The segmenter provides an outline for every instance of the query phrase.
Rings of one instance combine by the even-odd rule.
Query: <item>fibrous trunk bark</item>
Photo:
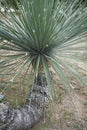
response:
[[[29,94],[26,100],[26,103],[18,109],[19,108],[15,109],[9,107],[8,103],[0,103],[0,130],[29,130],[29,128],[30,128],[39,121],[41,117],[42,117],[44,112],[44,108],[48,105],[49,101],[49,96],[47,84],[46,80],[44,76],[38,76],[37,79],[37,84],[35,83],[33,87],[33,89]],[[42,85],[42,81],[43,79],[44,86]]]

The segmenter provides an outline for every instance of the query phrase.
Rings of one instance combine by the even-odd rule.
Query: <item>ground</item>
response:
[[[53,100],[51,100],[47,109],[44,115],[44,117],[30,130],[87,130],[87,86],[83,86],[74,79],[75,78],[70,77],[72,83],[75,87],[73,92],[73,90],[68,93],[66,93],[62,87],[63,84],[62,83],[60,84],[55,74],[52,70],[51,68],[50,68],[53,74],[55,84],[54,89],[55,87],[55,92]],[[4,85],[5,87],[7,84],[7,91],[5,92],[6,96],[5,101],[8,100],[13,107],[19,107],[19,105],[23,104],[26,99],[26,93],[27,93],[29,89],[26,84],[26,82],[23,83],[17,79],[15,83],[12,86],[8,84],[6,78],[3,83],[3,79],[0,79],[0,87],[1,91]],[[87,69],[86,65],[81,64],[77,65],[83,68],[83,70],[79,69],[79,72],[82,73],[82,79],[83,77],[86,83],[87,81]],[[30,85],[31,87],[31,83],[30,81]],[[85,67],[85,71],[84,69]],[[26,78],[27,80],[27,77]]]
[[[55,99],[55,100],[48,109],[43,120],[35,126],[36,127],[31,130],[87,130],[87,88],[83,87],[85,88],[81,88],[77,90],[76,89],[76,94],[72,92],[71,91],[70,96],[68,95],[64,96],[62,102],[61,99],[61,95]],[[58,101],[59,100],[61,101]]]
[[[30,130],[87,130],[87,90],[86,86],[82,86],[73,79],[72,78],[72,83],[76,86],[74,90],[75,91],[70,91],[70,93],[65,93],[64,89],[62,88],[62,84],[59,84],[59,83],[54,73],[55,85],[55,92],[54,99],[50,101],[49,105],[44,115],[44,117]],[[7,91],[7,99],[14,107],[18,107],[18,104],[22,104],[24,102],[25,96],[25,91],[23,90],[20,92],[20,86],[18,89],[18,85],[19,84],[15,83],[12,88]],[[21,88],[23,89],[25,88]],[[22,94],[20,93],[22,92]]]

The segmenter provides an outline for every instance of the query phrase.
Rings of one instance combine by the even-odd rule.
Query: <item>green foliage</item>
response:
[[[3,5],[8,7],[12,7],[16,9],[18,9],[17,3],[18,5],[20,2],[20,0],[4,0],[3,3]]]
[[[84,121],[86,121],[87,123],[87,115],[84,119]]]
[[[79,126],[79,125],[75,125],[75,128],[78,130],[82,130],[84,129]]]
[[[21,78],[19,75],[23,75],[23,81],[25,78],[27,74],[27,77],[28,83],[30,78],[29,73],[32,74],[32,83],[34,83],[35,76],[36,78],[38,74],[46,73],[45,74],[49,87],[50,92],[54,91],[53,90],[52,86],[53,88],[52,77],[50,71],[50,67],[52,67],[57,75],[58,75],[58,80],[64,84],[64,89],[69,90],[73,89],[74,88],[71,83],[70,80],[69,75],[73,76],[78,81],[82,83],[80,84],[84,83],[81,75],[78,71],[77,67],[79,63],[87,64],[87,60],[81,59],[80,53],[87,53],[87,42],[84,46],[82,42],[86,42],[87,30],[87,8],[85,8],[81,7],[79,3],[78,5],[78,0],[73,1],[73,0],[69,3],[68,0],[65,4],[63,1],[59,1],[57,0],[54,4],[54,0],[27,0],[25,1],[21,0],[21,6],[17,5],[20,12],[19,14],[13,13],[12,12],[8,14],[5,21],[2,19],[0,19],[0,37],[4,38],[7,42],[5,41],[1,42],[0,45],[0,49],[4,51],[4,53],[0,54],[1,55],[0,66],[0,77],[4,77],[6,76],[9,80],[10,82],[14,82],[15,80],[18,76]]]
[[[85,100],[84,105],[87,105],[87,101],[86,102]]]

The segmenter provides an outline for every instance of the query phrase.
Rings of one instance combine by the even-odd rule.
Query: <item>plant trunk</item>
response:
[[[34,84],[33,90],[30,92],[26,100],[26,103],[22,106],[20,108],[14,109],[10,107],[8,103],[0,103],[0,130],[29,130],[29,128],[30,128],[39,121],[42,116],[43,116],[44,112],[44,108],[47,107],[47,106],[49,102],[49,96],[47,84],[46,80],[44,76],[38,76],[37,79],[37,84]],[[44,88],[42,84],[42,83],[42,79],[44,83]]]

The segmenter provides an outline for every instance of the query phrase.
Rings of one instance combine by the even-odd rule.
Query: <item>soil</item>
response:
[[[55,73],[51,70],[54,76],[55,84],[55,92],[56,92],[53,100],[49,105],[47,110],[45,114],[44,113],[44,118],[34,127],[30,130],[87,130],[87,88],[86,86],[82,86],[71,77],[72,83],[73,83],[75,87],[74,91],[70,91],[69,93],[65,93],[64,89],[62,88],[62,84],[59,84],[59,83],[55,74]],[[20,88],[18,88],[19,84],[17,83],[13,85],[12,89],[9,89],[11,90],[7,92],[7,98],[14,107],[17,106],[17,102],[19,102],[21,104],[25,101],[23,101],[25,98],[25,92],[24,92],[26,84],[25,84],[22,92],[23,92],[21,96],[19,96]],[[83,68],[83,70],[79,70],[83,75],[83,77],[87,83],[87,71],[86,71],[85,72]],[[86,69],[87,69],[87,67],[81,64],[78,66],[80,66]],[[16,92],[16,97],[15,95]],[[18,92],[18,96],[17,94]],[[16,98],[14,98],[15,96]],[[17,100],[15,99],[17,98]]]
[[[76,86],[74,90],[69,93],[65,93],[61,86],[61,85],[58,84],[58,82],[56,82],[56,95],[53,102],[51,102],[50,106],[49,106],[47,111],[43,120],[35,126],[36,127],[31,129],[34,130],[87,130],[87,86],[82,86],[72,79],[73,84]],[[87,71],[85,73],[84,70],[80,70],[83,75],[85,76],[83,76],[86,80],[87,76],[87,75],[85,75],[87,72]],[[83,65],[83,69],[84,67],[87,69],[87,67]],[[81,66],[81,65],[82,64],[78,65]],[[56,81],[56,76],[55,79]],[[86,81],[87,83],[87,80]]]

